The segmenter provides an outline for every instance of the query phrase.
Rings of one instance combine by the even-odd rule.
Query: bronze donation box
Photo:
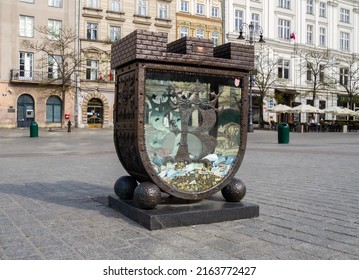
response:
[[[247,140],[248,106],[248,78],[254,62],[254,50],[252,46],[233,43],[228,43],[214,48],[212,40],[185,37],[167,44],[167,34],[137,30],[112,45],[112,68],[116,70],[116,79],[114,111],[114,141],[118,157],[130,176],[121,176],[115,185],[115,192],[121,199],[135,199],[141,208],[155,208],[160,200],[161,192],[180,199],[189,200],[202,200],[221,190],[226,201],[239,201],[244,195],[242,182],[234,177],[243,159]]]

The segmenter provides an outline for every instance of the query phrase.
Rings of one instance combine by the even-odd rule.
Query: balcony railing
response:
[[[23,70],[13,69],[11,70],[10,71],[10,81],[15,82],[21,82],[42,83],[56,83],[54,84],[61,83],[61,81],[57,79],[60,77],[58,73],[54,73],[41,71],[33,71]]]

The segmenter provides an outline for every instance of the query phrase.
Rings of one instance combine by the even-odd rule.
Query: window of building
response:
[[[311,99],[306,99],[306,104],[309,105],[314,106],[314,101]]]
[[[110,3],[109,9],[112,11],[116,12],[120,12],[121,10],[121,1],[119,0],[111,0]]]
[[[214,45],[214,46],[218,46],[219,42],[219,33],[217,32],[211,32],[211,37],[213,41]]]
[[[313,77],[314,77],[312,69],[313,66],[311,62],[310,64],[308,61],[307,66],[307,73],[306,75],[307,81],[313,81]]]
[[[87,23],[87,39],[92,40],[97,40],[98,36],[98,24],[96,23]]]
[[[138,0],[137,3],[137,14],[141,16],[147,16],[147,0]]]
[[[115,26],[111,25],[110,28],[109,38],[111,42],[113,42],[121,38],[121,28],[119,26]]]
[[[219,7],[213,6],[211,8],[211,16],[213,17],[217,17],[218,19],[219,15]]]
[[[311,16],[314,12],[314,9],[313,0],[307,0],[307,14],[311,14]]]
[[[180,11],[183,12],[189,12],[189,1],[180,1]]]
[[[341,8],[340,11],[340,21],[345,23],[349,23],[350,21],[350,13],[349,9]]]
[[[254,26],[254,29],[257,33],[259,30],[259,14],[255,13],[252,13],[251,18],[251,22],[252,22]]]
[[[313,44],[313,25],[309,25],[308,23],[307,28],[307,39],[306,43],[309,44]]]
[[[56,79],[61,77],[61,68],[62,57],[57,55],[53,55],[55,56],[49,56],[48,59],[48,78],[51,79]]]
[[[205,6],[202,4],[197,3],[196,8],[196,13],[202,15],[203,15],[205,10]]]
[[[98,0],[87,0],[87,6],[88,8],[92,8],[96,9],[100,7],[99,6]]]
[[[235,22],[234,21],[235,30],[233,31],[239,32],[240,29],[242,29],[243,21],[243,11],[239,10],[235,10],[234,13],[234,20]]]
[[[34,0],[20,0],[20,2],[33,3],[34,3]]]
[[[205,33],[203,29],[197,29],[196,32],[196,37],[199,38],[204,38],[204,35]]]
[[[326,101],[324,100],[319,100],[319,108],[320,110],[324,110],[326,107]]]
[[[278,7],[288,9],[292,8],[291,7],[291,0],[278,0]]]
[[[308,62],[307,64],[306,79],[308,81],[312,81],[313,79],[312,67],[313,67],[312,63]]]
[[[319,81],[322,83],[324,83],[325,75],[325,69],[324,65],[319,65],[319,72],[320,70],[319,75]]]
[[[290,39],[290,21],[288,20],[283,19],[279,19],[278,22],[278,38],[285,39]]]
[[[98,78],[98,72],[99,64],[98,60],[86,60],[86,79],[89,80],[97,80]]]
[[[62,103],[61,99],[57,96],[50,96],[47,101],[46,104],[46,122],[49,123],[61,123],[61,107]]]
[[[181,39],[183,37],[189,36],[189,28],[187,27],[181,26],[180,31],[180,35]]]
[[[278,62],[278,78],[285,79],[289,79],[289,69],[290,61],[288,60],[280,59]]]
[[[164,3],[159,3],[158,10],[158,15],[160,19],[169,19],[169,5]]]
[[[50,19],[48,21],[48,38],[51,40],[59,39],[61,35],[62,22],[58,20],[54,20]]]
[[[326,45],[326,28],[322,27],[320,27],[319,30],[319,45],[325,47]]]
[[[48,0],[48,6],[56,7],[61,8],[62,6],[62,0]]]
[[[20,16],[19,19],[19,35],[23,37],[33,37],[34,35],[34,17],[28,16]]]
[[[322,17],[326,17],[326,3],[324,2],[320,2],[319,5],[319,16]]]
[[[349,44],[350,38],[350,34],[346,32],[340,32],[340,49],[345,50],[349,50]]]
[[[344,86],[348,86],[349,78],[349,69],[347,68],[340,68],[339,79],[340,84]]]
[[[32,79],[33,73],[33,53],[21,52],[20,51],[19,64],[19,79]]]

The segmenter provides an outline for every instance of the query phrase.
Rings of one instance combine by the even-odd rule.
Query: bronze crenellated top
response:
[[[212,66],[218,68],[247,71],[253,70],[254,66],[254,46],[230,42],[216,47],[214,47],[212,40],[192,37],[184,37],[167,44],[167,33],[159,32],[153,32],[141,30],[137,30],[112,44],[112,57],[111,68],[113,69],[130,63],[135,60],[151,61],[180,64],[187,65],[194,65],[197,67],[207,67]]]

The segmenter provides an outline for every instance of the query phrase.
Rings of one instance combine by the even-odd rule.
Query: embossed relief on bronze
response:
[[[248,76],[253,67],[254,56],[253,47],[245,45],[230,43],[214,48],[211,40],[185,37],[168,44],[166,34],[137,30],[114,44],[112,48],[112,68],[116,68],[116,78],[114,140],[118,157],[130,176],[123,176],[116,181],[115,188],[116,194],[126,193],[125,197],[118,195],[121,200],[132,196],[139,207],[145,209],[154,208],[161,204],[161,197],[173,197],[188,201],[196,201],[208,198],[221,190],[226,201],[241,201],[245,193],[244,183],[235,177],[243,159],[247,140],[248,92]]]

